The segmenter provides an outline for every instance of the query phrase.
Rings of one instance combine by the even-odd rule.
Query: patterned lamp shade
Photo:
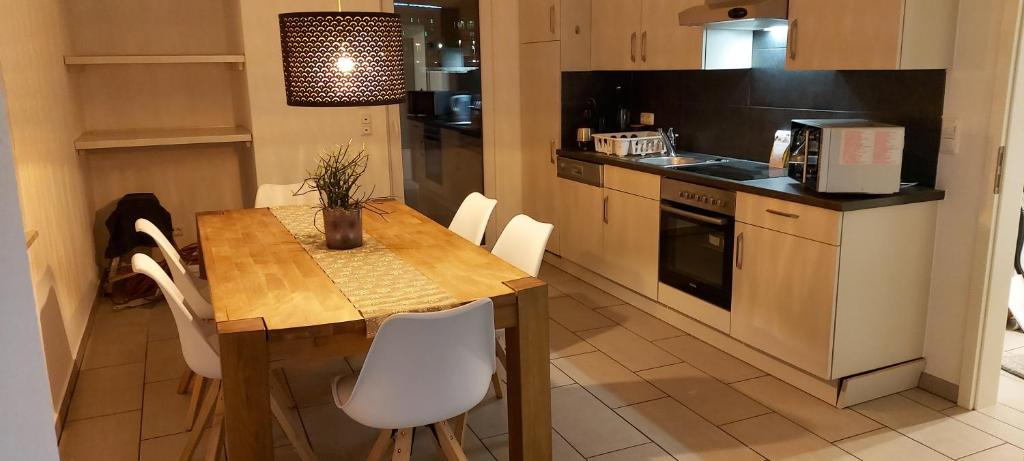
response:
[[[406,95],[403,58],[403,38],[400,20],[398,14],[369,12],[302,12],[279,14],[285,86],[288,106],[328,107],[369,106],[401,103]]]

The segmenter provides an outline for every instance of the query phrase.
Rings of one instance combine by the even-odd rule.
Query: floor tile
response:
[[[554,286],[549,284],[548,287],[548,294],[549,298],[553,298],[561,296],[567,296],[563,292]]]
[[[568,329],[573,332],[611,326],[616,324],[613,321],[591,309],[580,302],[568,296],[561,296],[563,297],[552,298],[549,303],[549,317]]]
[[[142,441],[139,454],[139,461],[178,461],[183,450],[188,440],[189,433],[181,433]],[[207,431],[202,436],[196,450],[192,456],[192,460],[197,461],[204,460],[205,452],[211,439],[212,431]]]
[[[568,282],[558,283],[554,283],[556,287],[569,296],[574,298],[591,308],[596,308],[621,305],[623,301],[581,280],[573,280]]]
[[[141,411],[133,411],[124,413],[68,422],[64,429],[60,442],[60,449],[61,459],[67,461],[109,461],[134,460],[138,458],[139,443],[138,434],[141,415]]]
[[[767,376],[733,384],[733,387],[822,438],[830,442],[869,432],[882,427],[880,424],[850,409],[839,409],[820,400],[772,376]]]
[[[101,297],[96,301],[94,322],[96,327],[101,325],[126,324],[141,326],[145,327],[148,323],[150,315],[155,310],[156,304],[131,308],[115,309],[109,298]]]
[[[176,337],[172,339],[159,340],[149,342],[147,346],[146,358],[145,379],[147,383],[172,379],[179,378],[188,368],[181,351],[180,343]]]
[[[1019,348],[1024,347],[1024,332],[1016,331],[1006,331],[1004,337],[1003,350],[1007,351]]]
[[[642,337],[650,341],[681,336],[686,335],[682,331],[660,320],[633,306],[627,305],[614,306],[598,309],[598,312],[630,330]]]
[[[769,413],[769,409],[743,394],[686,363],[673,365],[639,372],[639,375],[660,389],[715,425],[720,425]]]
[[[654,342],[655,344],[671,353],[677,357],[721,381],[731,383],[758,377],[766,375],[762,371],[692,336],[684,336]]]
[[[655,444],[651,443],[614,452],[590,458],[590,461],[673,461],[675,459]]]
[[[1024,450],[1009,444],[1005,444],[962,458],[962,461],[1017,461],[1024,460]]]
[[[556,432],[552,430],[552,461],[584,461],[583,457]],[[508,435],[505,434],[485,439],[481,442],[486,446],[497,461],[509,461],[508,448]]]
[[[941,412],[944,414],[951,417],[1011,444],[1024,448],[1024,430],[1015,427],[984,414],[976,411],[971,411],[958,407],[954,407]]]
[[[834,444],[864,461],[948,461],[949,458],[895,431],[884,427],[873,431],[836,442]]]
[[[1024,381],[1005,372],[1001,372],[1000,377],[998,397],[998,402],[1020,411],[1024,412]]]
[[[334,403],[331,385],[335,376],[345,376],[350,375],[352,371],[346,359],[341,357],[324,360],[300,361],[299,360],[284,362],[284,369],[288,384],[292,392],[294,400],[299,407],[304,407]]]
[[[553,321],[549,321],[549,338],[550,358],[553,359],[595,351],[596,350],[593,346],[565,328]]]
[[[548,263],[542,263],[542,265],[538,277],[549,284],[556,284],[565,283],[571,281],[577,281],[578,279],[574,276]]]
[[[936,411],[942,411],[956,406],[956,404],[941,397],[935,395],[929,392],[919,388],[914,388],[902,392],[899,394]]]
[[[650,442],[647,438],[579,385],[572,385],[553,389],[551,399],[553,428],[560,434],[583,456],[590,457]]]
[[[187,428],[187,410],[191,394],[177,395],[177,380],[168,380],[159,382],[146,384],[145,389],[144,406],[141,436],[142,440],[184,432]]]
[[[85,353],[82,364],[82,370],[129,364],[142,363],[146,360],[147,335],[145,326],[128,323],[112,323],[104,325],[96,325],[92,332],[86,345]]]
[[[777,414],[773,413],[725,425],[721,428],[768,459],[805,460],[811,461],[840,460],[856,461],[856,458]]]
[[[990,407],[979,409],[978,411],[1019,429],[1024,429],[1024,412],[1022,412],[1002,404],[997,404]]]
[[[434,435],[431,429],[427,427],[416,428],[411,454],[411,461],[435,461],[444,459]],[[472,431],[467,430],[464,436],[463,449],[468,461],[495,461],[494,456],[490,452],[487,447],[480,442]]]
[[[164,339],[177,338],[177,328],[169,307],[165,301],[161,300],[152,310],[148,323],[148,340],[152,341]]]
[[[552,388],[570,385],[576,383],[572,379],[561,370],[557,368],[554,364],[550,364],[550,383]]]
[[[679,461],[735,461],[762,460],[761,456],[675,400],[668,398],[621,408],[615,411]]]
[[[499,399],[495,398],[494,390],[491,388],[481,403],[471,410],[468,419],[468,425],[481,440],[508,433],[506,399]]]
[[[627,368],[633,371],[639,371],[679,363],[679,359],[621,326],[616,326],[586,331],[578,333],[582,338]]]
[[[660,398],[666,395],[646,381],[613,360],[601,352],[594,352],[585,354],[554,360],[555,365],[609,407],[615,408]]]
[[[870,418],[898,431],[919,442],[951,458],[958,458],[999,445],[1002,441],[981,431],[899,395],[892,395],[857,405],[854,409]]]
[[[142,409],[143,399],[144,363],[132,364],[81,371],[72,397],[68,412],[69,421]]]
[[[320,459],[345,459],[360,460],[365,459],[378,433],[376,429],[366,427],[352,420],[332,403],[299,409],[300,415],[308,434],[311,446]]]

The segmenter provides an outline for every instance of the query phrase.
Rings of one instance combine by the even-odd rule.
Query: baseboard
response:
[[[959,386],[930,374],[926,372],[922,372],[918,384],[919,387],[929,392],[952,402],[958,402]]]
[[[61,399],[61,403],[58,412],[55,423],[55,432],[59,444],[65,424],[71,399],[75,389],[85,354],[85,350],[93,330],[95,314],[97,310],[97,301],[103,296],[101,292],[101,287],[97,286],[97,289],[89,305],[90,310],[84,331],[77,347],[71,371]]]

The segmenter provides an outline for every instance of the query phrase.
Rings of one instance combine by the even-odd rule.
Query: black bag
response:
[[[155,242],[145,234],[135,231],[135,220],[142,218],[151,221],[168,239],[173,245],[173,227],[170,213],[162,207],[156,196],[151,193],[134,193],[126,195],[119,200],[115,209],[106,221],[106,226],[110,236],[104,256],[108,259],[124,256],[134,248],[140,246],[155,247]]]

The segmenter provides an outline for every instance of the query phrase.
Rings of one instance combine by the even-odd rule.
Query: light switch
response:
[[[944,119],[942,123],[940,139],[940,154],[949,155],[956,155],[959,150],[959,124],[958,120],[952,119]]]

